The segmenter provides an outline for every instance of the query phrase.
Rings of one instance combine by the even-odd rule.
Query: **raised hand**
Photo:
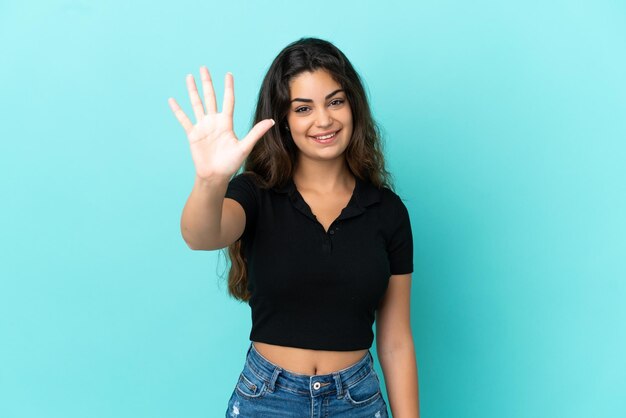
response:
[[[240,142],[237,138],[233,130],[234,94],[234,83],[232,74],[227,73],[225,79],[225,87],[221,114],[217,112],[217,104],[210,74],[207,68],[203,66],[200,70],[204,100],[204,107],[198,92],[194,78],[191,74],[186,78],[188,92],[196,121],[195,126],[172,97],[168,101],[171,109],[187,134],[196,171],[197,176],[202,179],[208,179],[214,177],[230,178],[240,167],[256,143],[275,123],[272,119],[266,119],[256,124]]]

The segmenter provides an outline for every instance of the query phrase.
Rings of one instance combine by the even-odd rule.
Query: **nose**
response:
[[[333,122],[333,120],[330,113],[327,108],[323,107],[319,110],[317,117],[316,123],[319,128],[326,128],[331,126]]]

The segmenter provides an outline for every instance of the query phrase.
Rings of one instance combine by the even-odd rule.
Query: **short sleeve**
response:
[[[396,194],[394,201],[395,210],[391,213],[395,213],[392,229],[387,247],[390,269],[392,275],[405,274],[413,273],[413,242],[411,225],[408,210],[400,198]]]
[[[237,175],[230,180],[226,191],[225,198],[230,198],[238,202],[243,207],[246,217],[246,225],[242,236],[245,236],[253,230],[256,222],[258,211],[258,188],[251,176],[243,173]]]

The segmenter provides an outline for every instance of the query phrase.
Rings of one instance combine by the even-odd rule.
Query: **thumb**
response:
[[[266,119],[257,123],[248,133],[242,140],[241,143],[245,150],[246,154],[250,153],[252,149],[258,140],[271,128],[275,125],[275,121],[272,119]]]

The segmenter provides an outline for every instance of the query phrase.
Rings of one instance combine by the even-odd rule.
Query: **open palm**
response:
[[[204,98],[204,107],[198,92],[194,78],[191,74],[187,76],[187,87],[196,122],[195,126],[173,98],[169,99],[170,108],[184,129],[188,138],[197,176],[203,179],[207,179],[211,177],[225,177],[230,178],[240,167],[256,143],[274,124],[273,119],[266,119],[256,124],[240,142],[235,135],[233,128],[234,94],[234,83],[232,74],[226,73],[222,112],[218,114],[216,99],[210,74],[206,67],[201,67],[200,71]]]

